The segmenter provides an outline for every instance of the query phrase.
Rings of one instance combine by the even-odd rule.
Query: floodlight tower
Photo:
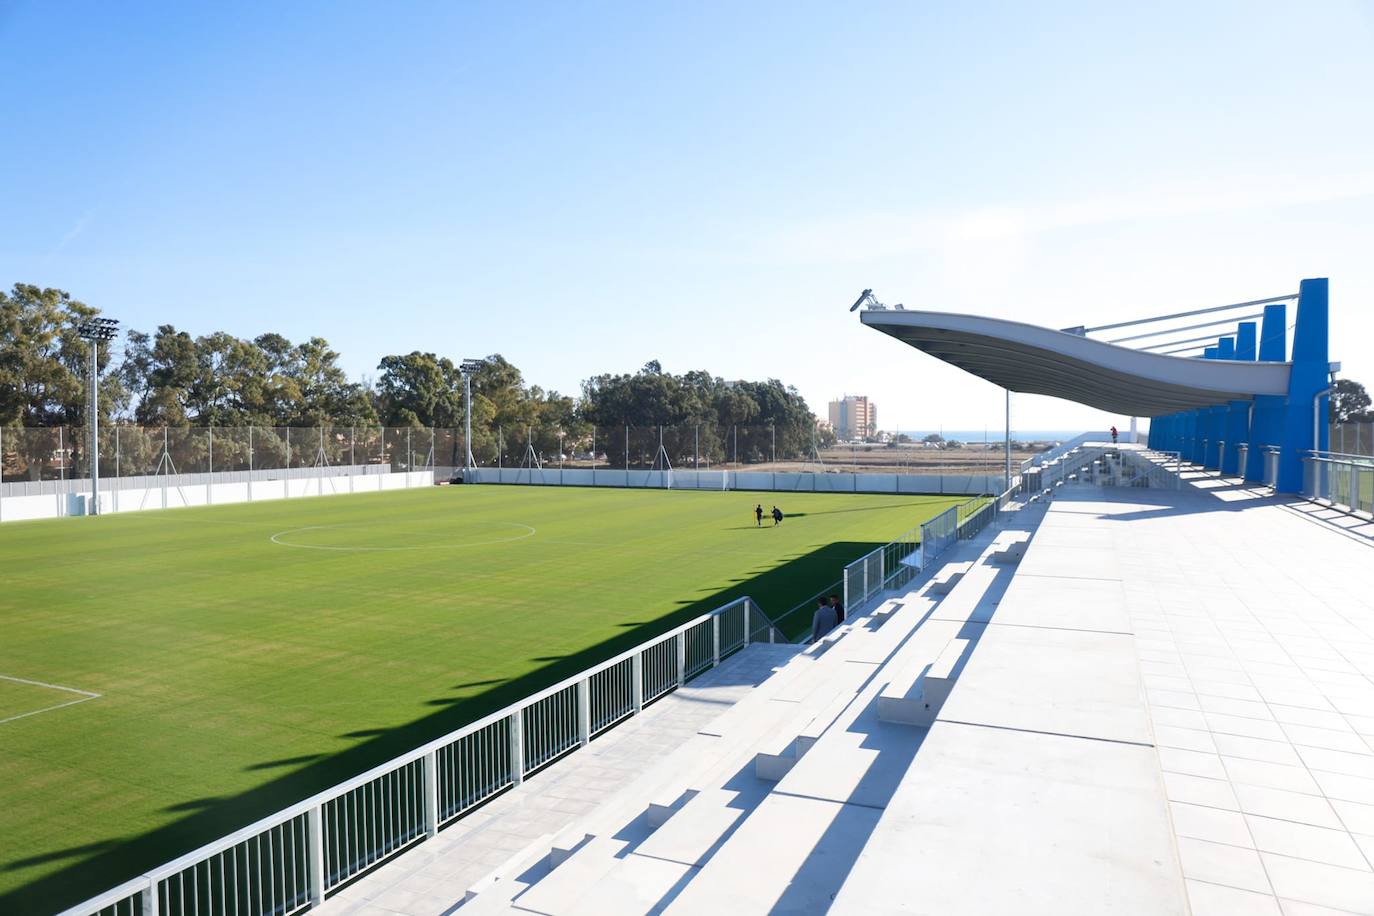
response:
[[[91,488],[90,514],[99,514],[98,384],[98,348],[100,342],[113,340],[117,335],[118,321],[113,318],[89,318],[77,327],[78,335],[90,343],[90,358],[88,374],[88,386],[87,407],[89,415],[89,429],[90,443],[88,451],[90,466]]]
[[[485,359],[464,359],[460,365],[460,369],[464,380],[465,421],[465,467],[464,482],[469,482],[469,476],[467,472],[475,466],[475,462],[471,447],[471,375],[487,363]]]

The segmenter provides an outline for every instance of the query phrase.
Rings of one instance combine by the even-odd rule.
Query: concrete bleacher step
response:
[[[650,830],[673,816],[694,791],[707,786],[746,765],[762,742],[779,740],[777,736],[796,733],[798,716],[806,715],[810,707],[803,702],[831,679],[823,673],[817,675],[818,660],[797,658],[763,684],[769,689],[756,689],[725,713],[706,725],[669,759],[661,760],[614,796],[578,828],[594,834],[614,832],[627,822],[643,817]],[[787,690],[783,698],[769,695]]]
[[[991,554],[992,562],[1005,565],[1013,565],[1019,563],[1025,554],[1027,545],[1025,541],[1020,541],[1011,544]]]
[[[879,695],[877,701],[878,715],[881,721],[927,728],[931,726],[952,689],[956,678],[971,642],[967,639],[952,638],[938,657],[924,671],[918,672],[909,669],[897,675]]]
[[[602,810],[595,825],[579,824],[575,831],[596,834],[514,902],[515,911],[577,913],[586,881],[596,881],[598,889],[600,912],[635,912],[659,878],[670,875],[675,883],[683,875],[628,860],[641,858],[630,851],[638,839],[644,848],[685,857],[684,849],[707,849],[748,812],[737,803],[741,797],[758,798],[766,795],[770,784],[753,776],[758,747],[812,741],[855,695],[874,670],[873,665],[853,664],[839,654],[830,658],[798,657],[789,663],[780,696],[748,696],[731,710],[728,721],[712,723],[719,735],[700,734],[673,758],[659,766],[665,772],[645,774]]]
[[[920,670],[926,667],[961,625],[945,621],[927,621],[883,667],[754,809],[734,824],[731,831],[676,891],[665,912],[690,914],[703,913],[824,912],[868,834],[876,824],[886,799],[896,790],[922,740],[906,727],[882,722],[877,715],[875,699],[891,666]]]
[[[881,711],[883,691],[894,694],[894,684],[907,686],[906,694],[927,675],[931,684],[921,684],[928,699],[947,690],[966,662],[968,645],[984,625],[972,619],[1000,576],[989,557],[998,550],[990,536],[969,545],[964,555],[973,557],[947,595],[926,597],[923,586],[903,599],[906,632],[889,650],[865,685],[785,770],[769,795],[746,817],[736,819],[728,836],[700,866],[700,872],[685,875],[667,907],[667,913],[738,912],[823,912],[842,884],[853,859],[910,767],[926,731],[913,732],[905,722],[889,722]],[[996,537],[1003,543],[1025,536],[1020,530],[1003,532]],[[864,654],[847,651],[847,641],[832,649],[832,656]],[[689,811],[683,810],[683,827],[688,825]]]
[[[505,912],[509,909],[511,899],[547,874],[550,869],[550,848],[555,839],[554,834],[544,834],[528,844],[502,864],[467,888],[459,909],[463,916],[481,916],[485,914]]]
[[[756,775],[762,779],[779,776],[775,791],[791,795],[810,791],[815,784],[834,779],[835,773],[860,772],[873,757],[858,734],[845,732],[856,721],[866,717],[868,730],[888,728],[878,717],[875,702],[883,675],[890,665],[921,672],[960,629],[959,623],[944,621],[922,623],[930,634],[917,632],[854,692],[835,699],[813,719],[793,743],[794,758],[786,759],[756,758]],[[641,845],[635,853],[671,859],[679,864],[706,867],[711,850],[732,842],[731,835],[748,827],[753,810],[741,791],[732,801],[723,791],[694,798],[678,815]],[[894,789],[906,762],[899,761],[885,769],[877,783]],[[813,766],[811,754],[819,754],[830,760]],[[760,802],[761,807],[773,804],[771,793]],[[794,777],[800,767],[810,771],[803,776]],[[687,874],[688,887],[698,879]],[[896,737],[911,746],[912,739]],[[758,763],[775,769],[763,770]],[[847,791],[861,791],[856,786]]]
[[[662,913],[674,887],[688,881],[698,868],[651,857],[632,854],[619,861],[616,867],[602,878],[593,892],[585,894],[559,913],[568,916],[640,916]]]
[[[928,595],[946,595],[953,589],[974,564],[968,561],[947,563],[932,579],[926,591]]]
[[[640,777],[584,823],[546,844],[547,866],[531,888],[517,887],[510,912],[574,912],[582,905],[579,888],[613,885],[621,889],[589,912],[639,911],[635,907],[650,905],[665,879],[672,885],[693,878],[685,869],[700,868],[702,854],[692,858],[691,849],[710,849],[741,824],[751,809],[737,804],[744,774],[766,798],[771,779],[787,781],[796,766],[841,718],[852,718],[857,697],[866,690],[875,695],[874,675],[883,664],[915,665],[905,644],[921,627],[932,631],[915,641],[926,655],[916,670],[928,664],[935,638],[947,645],[956,625],[928,620],[931,610],[981,586],[978,577],[966,578],[978,562],[956,559],[962,565],[947,594],[925,597],[930,581],[882,600],[875,612],[852,617],[822,652],[806,654],[791,646],[779,654],[783,663],[772,677],[702,729],[679,752]],[[666,869],[640,863],[636,841],[673,858],[676,866]],[[978,558],[974,544],[967,544],[961,554]],[[772,754],[776,770],[759,764]],[[509,891],[490,899],[499,912],[500,895],[510,897]]]
[[[616,866],[625,844],[610,836],[597,836],[583,845],[540,880],[509,899],[506,904],[515,911],[548,914],[557,914],[566,912],[570,903],[588,889],[597,887],[607,874]],[[504,912],[498,909],[491,912]]]
[[[790,740],[785,740],[783,747],[756,753],[754,760],[754,772],[757,778],[772,782],[780,780],[805,753],[810,749],[823,733],[855,698],[855,694],[840,691],[820,712],[811,717],[810,721]]]

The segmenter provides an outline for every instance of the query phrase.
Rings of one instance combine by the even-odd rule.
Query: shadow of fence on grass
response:
[[[748,594],[772,617],[830,584],[843,565],[881,545],[847,540],[783,559],[779,564],[758,567],[736,578],[725,589],[705,590],[679,601],[655,620],[645,620],[645,609],[626,610],[626,620],[608,622],[626,630],[598,644],[565,656],[531,656],[548,662],[534,672],[506,681],[495,679],[455,685],[454,689],[479,685],[491,685],[476,696],[436,697],[427,701],[436,711],[412,722],[391,728],[360,727],[339,737],[362,739],[355,746],[334,755],[307,755],[282,761],[271,756],[273,748],[263,747],[264,760],[247,769],[264,772],[299,761],[308,764],[236,796],[206,798],[191,802],[168,800],[167,810],[187,810],[187,817],[139,836],[110,838],[66,849],[40,851],[2,866],[6,872],[69,858],[72,863],[0,896],[0,914],[52,914],[387,761],[667,631],[684,622]]]

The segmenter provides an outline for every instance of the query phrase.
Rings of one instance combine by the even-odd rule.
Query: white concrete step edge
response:
[[[508,906],[513,897],[529,886],[514,880],[518,876],[524,874],[548,856],[550,847],[555,838],[554,834],[544,834],[532,841],[500,865],[468,887],[459,908],[463,916],[472,916],[476,914],[498,912]]]
[[[914,665],[901,672],[883,689],[878,698],[878,716],[881,721],[930,728],[954,685],[960,664],[972,640],[955,638],[950,641],[933,663],[918,670]]]

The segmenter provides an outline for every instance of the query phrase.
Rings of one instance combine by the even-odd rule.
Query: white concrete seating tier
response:
[[[1069,523],[1039,528],[994,613],[972,615],[986,626],[912,766],[893,795],[830,910],[835,913],[924,912],[962,914],[1008,912],[1048,914],[1102,912],[1166,914],[1186,912],[1157,769],[1133,639],[1124,612],[1120,582],[1100,578],[1113,569],[1100,531],[1083,530]]]
[[[1013,527],[1010,532],[992,532],[961,546],[967,564],[957,584],[937,602],[929,596],[929,582],[904,599],[901,614],[915,613],[920,626],[912,629],[863,690],[739,827],[729,836],[701,870],[667,906],[667,913],[732,912],[824,912],[920,747],[924,730],[881,720],[878,699],[894,679],[910,683],[931,667],[959,636],[976,610],[997,601],[1004,583],[987,559],[994,541],[1024,536]],[[656,855],[671,851],[645,845]]]
[[[598,817],[597,839],[583,845],[568,861],[512,901],[513,911],[545,913],[642,913],[674,908],[674,896],[718,884],[699,875],[724,867],[748,868],[757,853],[749,845],[770,835],[770,826],[803,799],[792,797],[829,781],[867,780],[875,804],[892,792],[915,751],[911,729],[878,721],[875,700],[895,670],[901,676],[926,669],[957,636],[962,623],[929,619],[945,602],[958,598],[965,572],[975,566],[994,538],[991,530],[978,542],[959,546],[967,559],[947,594],[929,594],[933,579],[919,582],[912,592],[884,599],[872,614],[849,620],[822,652],[816,647],[793,661],[753,696],[738,704],[709,727],[712,732],[750,736],[735,745],[736,757],[719,756],[708,769],[680,760],[677,777],[657,786],[656,817],[634,823],[635,802],[621,803],[618,826]],[[854,726],[860,721],[866,731],[885,731],[892,747],[879,766],[866,765],[871,756]],[[796,708],[783,724],[760,728],[768,704],[793,703]],[[994,585],[995,574],[969,579],[965,590],[986,592]],[[843,879],[843,870],[824,870],[832,893]],[[962,601],[968,613],[978,606],[980,595]],[[626,799],[643,796],[638,785],[625,791]],[[840,799],[827,799],[831,806],[844,804]],[[723,856],[738,843],[744,848]],[[721,912],[734,911],[727,900]]]
[[[970,639],[952,638],[930,666],[917,673],[909,668],[896,676],[878,696],[878,714],[881,721],[925,727],[932,725],[940,709],[952,690],[958,671],[971,643]]]
[[[955,586],[972,565],[970,561],[948,563],[934,576],[926,594],[935,595],[945,595]]]
[[[706,751],[696,739],[655,772],[648,773],[587,822],[587,830],[598,836],[535,886],[512,901],[516,912],[579,912],[574,902],[595,885],[597,912],[634,912],[656,881],[682,878],[677,872],[635,862],[616,866],[622,860],[650,855],[626,856],[626,850],[641,842],[646,849],[672,849],[682,867],[696,869],[722,835],[727,834],[768,791],[768,782],[753,775],[763,746],[790,754],[794,764],[796,746],[814,742],[856,696],[860,685],[871,679],[879,664],[862,656],[888,651],[922,619],[916,602],[911,603],[910,622],[876,628],[872,615],[853,618],[838,630],[833,651],[803,653],[746,699],[702,729],[701,739],[718,739]],[[618,867],[622,882],[607,884],[602,878]],[[620,903],[612,902],[612,887],[619,888]]]

